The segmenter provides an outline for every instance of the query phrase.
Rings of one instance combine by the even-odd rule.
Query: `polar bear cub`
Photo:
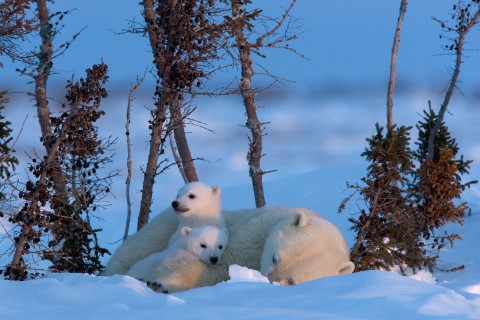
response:
[[[177,197],[171,204],[173,209],[179,220],[179,225],[176,231],[172,236],[167,247],[171,245],[180,238],[181,229],[185,226],[192,228],[201,226],[210,225],[219,228],[226,228],[225,220],[222,215],[221,198],[221,188],[217,186],[213,187],[200,182],[190,182],[179,189]]]
[[[161,251],[181,238],[181,229],[184,225],[192,228],[207,225],[212,225],[218,228],[226,228],[224,217],[221,210],[221,189],[218,187],[212,187],[199,182],[193,182],[185,185],[178,192],[177,198],[165,209],[152,220],[143,227],[140,232],[136,233],[126,240],[116,251],[110,259],[103,274],[105,275],[126,274],[135,263],[153,254]]]
[[[224,221],[221,212],[221,188],[217,186],[213,187],[200,182],[189,182],[179,189],[176,200],[171,203],[172,207],[179,218],[181,223],[191,226],[200,225],[216,225],[221,224],[220,228],[224,226]]]
[[[212,226],[204,226],[192,228],[185,226],[180,229],[181,238],[176,241],[166,249],[158,253],[155,253],[135,263],[127,273],[127,275],[146,282],[154,289],[163,284],[168,287],[169,283],[168,279],[163,278],[164,271],[169,269],[169,266],[177,264],[190,264],[194,265],[202,262],[208,265],[214,265],[218,263],[227,245],[228,239],[228,234],[226,229],[222,229]],[[174,274],[170,274],[169,278],[174,277]]]

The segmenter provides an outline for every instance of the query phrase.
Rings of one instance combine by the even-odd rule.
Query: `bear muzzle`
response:
[[[296,283],[293,279],[289,278],[286,278],[281,275],[280,274],[275,267],[271,267],[273,268],[270,268],[266,276],[268,279],[270,283],[274,283],[274,282],[284,286],[293,285],[297,284]]]
[[[266,275],[270,283],[278,282],[279,280],[279,278],[276,269],[272,267],[272,269],[271,267]]]
[[[183,213],[189,211],[189,209],[190,208],[181,206],[179,202],[177,201],[173,201],[171,205],[175,212],[181,214],[179,213]]]

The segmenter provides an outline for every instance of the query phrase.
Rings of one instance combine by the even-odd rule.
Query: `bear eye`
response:
[[[293,278],[288,278],[287,280],[286,278],[288,285],[295,285],[296,284],[295,280],[291,279]]]
[[[218,247],[220,250],[223,249],[223,245],[219,245]]]
[[[279,260],[278,256],[277,255],[273,255],[272,260],[273,264],[278,264]]]
[[[188,197],[191,199],[195,199],[197,197],[193,194],[190,194]]]
[[[207,247],[206,244],[201,244],[199,245],[203,248],[206,248]]]

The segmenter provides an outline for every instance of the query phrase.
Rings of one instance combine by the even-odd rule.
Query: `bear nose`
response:
[[[278,277],[277,272],[274,268],[270,268],[266,276],[267,276],[268,279],[270,283],[277,282],[278,282]]]
[[[212,264],[216,264],[218,261],[218,257],[212,257],[211,256],[210,261]]]
[[[268,272],[267,277],[267,278],[271,284],[272,283],[274,282],[272,274],[272,272]]]
[[[177,208],[179,205],[180,204],[176,201],[173,201],[171,205],[172,205],[173,208]]]

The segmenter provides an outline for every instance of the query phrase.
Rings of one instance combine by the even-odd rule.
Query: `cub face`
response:
[[[181,233],[186,243],[186,249],[197,257],[206,264],[210,265],[214,265],[218,263],[228,243],[228,234],[227,229],[223,228],[222,229],[212,226],[206,226],[191,228],[186,226],[181,229]]]
[[[171,204],[176,214],[183,218],[187,218],[195,214],[201,216],[208,216],[212,214],[220,214],[221,210],[221,187],[212,187],[200,182],[191,182],[182,187],[178,192],[177,197]]]

